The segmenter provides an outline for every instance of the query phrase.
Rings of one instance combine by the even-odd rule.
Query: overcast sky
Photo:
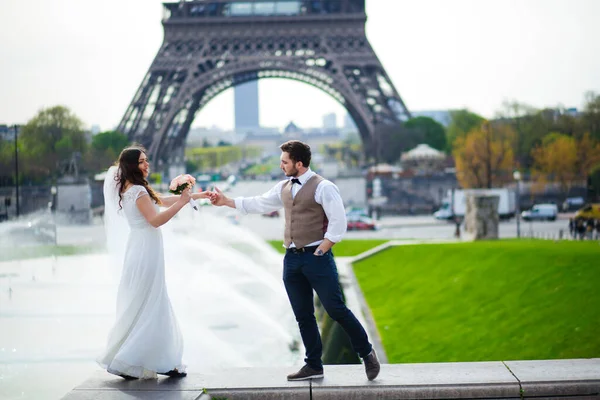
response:
[[[367,36],[409,110],[453,109],[466,107],[490,118],[504,101],[515,99],[539,107],[561,105],[580,108],[587,90],[600,91],[600,0],[367,0]],[[162,43],[162,2],[158,0],[0,0],[0,123],[25,123],[41,108],[61,104],[68,106],[89,126],[96,124],[105,130],[117,125]],[[335,111],[341,120],[345,110],[326,94],[305,84],[291,81],[265,80],[259,84],[262,125],[281,127],[291,120],[302,126],[320,126],[322,114]],[[229,90],[216,98],[199,113],[194,125],[233,127],[233,91]]]

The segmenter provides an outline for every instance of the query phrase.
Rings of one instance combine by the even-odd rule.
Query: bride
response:
[[[160,227],[171,219],[188,203],[190,198],[197,199],[208,197],[206,192],[191,194],[191,188],[186,189],[180,196],[164,197],[156,193],[148,184],[149,164],[145,149],[136,145],[124,149],[120,154],[117,165],[110,168],[104,181],[105,217],[109,250],[119,236],[119,221],[125,216],[129,230],[126,246],[118,258],[123,266],[117,297],[116,321],[109,335],[106,350],[96,361],[110,373],[129,379],[144,379],[155,378],[159,374],[175,377],[183,377],[187,375],[182,364],[183,342],[181,332],[172,309],[165,282],[164,251]],[[159,204],[167,209],[159,212]]]

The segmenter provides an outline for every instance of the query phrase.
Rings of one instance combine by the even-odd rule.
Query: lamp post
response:
[[[57,234],[56,215],[56,211],[57,203],[56,205],[57,197],[57,187],[53,185],[51,188],[52,201],[50,210],[52,215],[52,219],[54,234],[54,245],[57,246]]]
[[[19,181],[18,158],[18,129],[17,125],[14,125],[14,149],[15,157],[14,155],[15,163],[15,177],[16,199],[16,216],[19,217],[20,213],[19,190]]]
[[[516,183],[516,208],[515,206],[516,212],[517,235],[517,238],[520,238],[520,186],[521,176],[520,171],[517,170],[513,172],[513,178],[515,179]]]
[[[56,210],[56,203],[57,187],[53,185],[51,188],[52,201],[51,210],[54,213]]]
[[[453,187],[451,191],[451,206],[452,220],[455,224],[455,231],[454,235],[456,238],[460,238],[460,219],[455,213],[455,193],[456,189]]]

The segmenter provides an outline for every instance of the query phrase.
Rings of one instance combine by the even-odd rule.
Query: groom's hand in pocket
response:
[[[328,239],[324,239],[323,241],[318,247],[313,254],[316,256],[321,256],[328,252],[333,246],[336,242],[333,242]]]

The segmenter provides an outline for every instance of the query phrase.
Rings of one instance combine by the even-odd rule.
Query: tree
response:
[[[91,147],[90,151],[86,154],[85,161],[86,168],[92,171],[100,171],[105,170],[116,161],[121,151],[130,144],[127,136],[117,131],[106,131],[97,134],[92,137]]]
[[[93,150],[101,151],[105,151],[111,149],[115,153],[119,154],[123,149],[129,145],[129,141],[126,135],[117,131],[104,131],[106,132],[101,132],[93,136],[92,139],[91,146]]]
[[[593,169],[590,174],[588,180],[589,200],[593,202],[598,202],[600,199],[600,165]]]
[[[14,181],[14,144],[7,140],[0,138],[0,187],[6,185],[12,185]]]
[[[454,143],[457,138],[465,136],[475,128],[480,127],[485,120],[485,119],[477,114],[471,112],[466,109],[451,112],[451,121],[447,129],[447,148],[448,152],[452,152],[454,148]]]
[[[533,107],[515,100],[507,101],[502,102],[502,107],[496,114],[502,123],[510,125],[515,132],[515,139],[513,145],[513,149],[515,164],[514,169],[522,168],[526,164],[532,148],[531,139],[537,137],[532,132],[532,128],[539,126],[540,119],[535,117],[539,115],[537,110]],[[547,133],[545,129],[540,137]]]
[[[513,143],[515,134],[511,127],[504,125],[493,125],[486,120],[481,126],[473,129],[465,136],[461,136],[456,139],[453,153],[455,160],[458,179],[463,188],[491,188],[512,180],[513,154]]]
[[[24,150],[22,154],[25,174],[29,174],[42,179],[59,174],[59,167],[61,162],[70,158],[74,152],[85,153],[88,146],[85,136],[82,121],[67,108],[63,106],[55,106],[41,111],[22,128],[18,139],[23,145]]]
[[[433,119],[428,117],[417,117],[409,120],[405,123],[405,127],[414,131],[420,131],[423,138],[423,143],[424,143],[438,150],[445,151],[447,147],[445,127]]]
[[[228,142],[224,140],[219,140],[216,146],[219,147],[228,147],[232,146],[232,143]]]
[[[586,131],[590,133],[591,137],[596,140],[600,141],[600,94],[590,91],[585,94],[585,101],[584,110],[582,114],[583,125],[584,125]]]
[[[373,144],[377,155],[378,161],[392,164],[398,161],[402,153],[411,149],[423,142],[423,136],[422,132],[409,129],[402,125],[384,125],[379,127],[376,133],[376,143]]]
[[[544,137],[542,144],[533,149],[532,152],[534,163],[532,174],[533,179],[541,185],[547,182],[557,183],[560,187],[561,192],[566,197],[570,188],[577,178],[577,144],[575,139],[564,134],[556,133],[552,133]]]
[[[576,171],[579,177],[586,177],[591,176],[592,172],[600,168],[600,143],[592,139],[590,133],[585,133],[577,142],[577,148]]]

